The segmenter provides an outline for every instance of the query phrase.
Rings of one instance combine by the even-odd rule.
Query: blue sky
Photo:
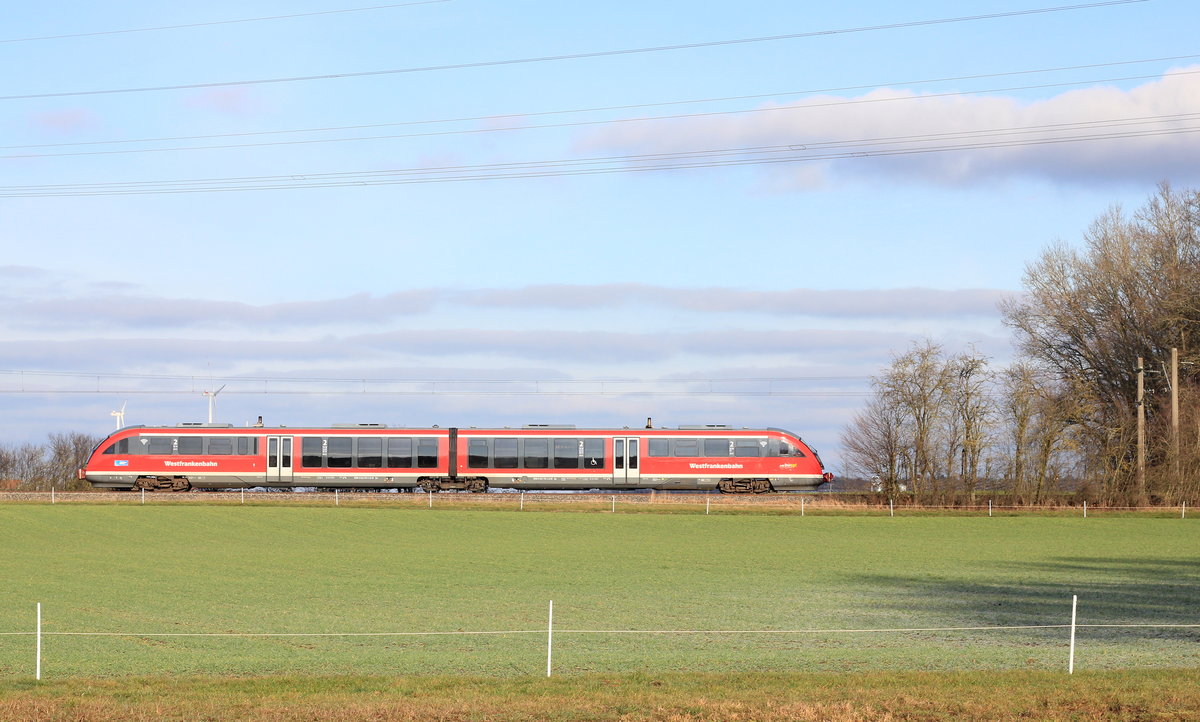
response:
[[[1079,242],[1090,221],[1114,203],[1136,209],[1161,181],[1194,188],[1200,161],[1194,114],[1200,113],[1200,5],[1178,0],[1056,6],[1034,2],[723,2],[577,3],[448,1],[373,5],[343,0],[96,4],[53,0],[9,9],[0,40],[0,63],[8,70],[0,97],[0,339],[0,440],[40,440],[53,431],[107,432],[123,402],[128,423],[173,423],[206,417],[205,389],[221,386],[217,420],[291,425],[338,422],[479,426],[542,422],[608,425],[711,423],[782,426],[805,435],[838,471],[838,433],[863,401],[869,378],[913,340],[929,336],[955,351],[970,345],[1003,364],[1012,351],[994,304],[1019,290],[1024,266],[1052,241]]]

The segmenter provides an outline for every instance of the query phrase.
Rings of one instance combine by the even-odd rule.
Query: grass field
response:
[[[506,677],[545,674],[547,601],[555,600],[555,674],[789,671],[1063,669],[1068,635],[1064,629],[766,634],[598,634],[595,630],[861,630],[1066,624],[1072,595],[1080,595],[1079,624],[1194,624],[1200,621],[1200,524],[1188,519],[697,516],[346,508],[31,506],[0,506],[0,632],[32,632],[35,602],[43,603],[45,678],[137,675],[442,674]],[[1080,629],[1076,662],[1080,670],[1200,666],[1200,629]],[[0,677],[21,678],[32,674],[32,637],[0,635]],[[514,631],[487,636],[171,637],[161,633],[349,633]],[[122,636],[60,636],[64,632],[111,632]]]

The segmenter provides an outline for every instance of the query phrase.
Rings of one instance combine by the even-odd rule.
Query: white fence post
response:
[[[709,515],[710,511],[710,501],[711,501],[708,495],[706,493],[706,515]]]
[[[801,497],[802,501],[802,517],[805,516],[805,501],[806,501],[804,497]]]
[[[51,490],[51,498],[52,504],[55,504],[55,491],[52,485]]]
[[[1069,672],[1069,674],[1073,674],[1075,651],[1076,617],[1077,605],[1077,595],[1073,595],[1072,600],[1071,625],[1070,630]]]
[[[546,675],[549,679],[551,675],[552,665],[553,631],[553,601],[550,599],[549,606],[548,637],[547,646],[547,660]]]
[[[519,506],[520,511],[524,511],[524,500],[525,492],[521,490],[520,495],[520,508]]]
[[[612,513],[615,513],[615,509],[616,497],[614,494],[612,497]]]
[[[244,504],[245,502],[244,498],[245,494],[245,489],[244,487],[240,490],[241,492],[241,504],[245,505]]]
[[[989,499],[988,504],[988,516],[992,518],[992,501],[993,500]]]
[[[1186,518],[1186,502],[1185,500],[1182,504],[1181,513],[1181,518]]]
[[[39,601],[36,606],[37,613],[36,626],[36,642],[35,679],[40,681],[41,677],[42,638],[42,625],[41,604]]]
[[[340,501],[339,490],[335,488],[335,506],[340,506]]]
[[[894,518],[894,501],[891,499],[889,499],[889,506],[890,516]]]
[[[433,492],[431,491],[427,491],[428,503],[428,508],[432,508],[432,504]]]
[[[1083,504],[1083,517],[1087,519],[1087,501],[1085,500]]]
[[[141,491],[141,504],[144,505],[145,503],[145,491],[144,487]]]

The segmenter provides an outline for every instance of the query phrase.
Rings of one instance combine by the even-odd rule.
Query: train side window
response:
[[[494,467],[506,469],[517,468],[519,452],[518,447],[518,440],[514,438],[498,438],[494,440]]]
[[[468,443],[468,466],[471,468],[487,468],[489,461],[489,444],[487,439],[470,439]]]
[[[339,436],[336,436],[327,438],[326,455],[327,468],[349,468],[352,463],[353,440],[351,437]]]
[[[238,437],[238,455],[257,455],[258,451],[258,439],[254,437]]]
[[[436,468],[438,459],[438,439],[418,439],[417,468]]]
[[[709,457],[725,457],[730,456],[730,452],[731,442],[726,439],[704,439],[704,456]]]
[[[554,468],[579,468],[580,464],[580,442],[576,439],[554,439]]]
[[[639,443],[637,439],[630,439],[628,442],[629,446],[628,457],[628,469],[635,469],[639,468],[638,460],[639,452]]]
[[[750,440],[737,440],[735,444],[734,456],[739,457],[761,457],[763,454],[763,447],[758,440],[748,439]]]
[[[597,469],[602,469],[605,465],[605,440],[598,438],[584,440],[584,464],[586,468]]]
[[[306,468],[319,468],[323,466],[323,462],[324,440],[317,437],[304,437],[301,441],[301,467]]]
[[[381,438],[375,437],[361,437],[356,440],[357,450],[357,462],[356,466],[359,468],[381,468],[383,461],[382,455],[383,449],[383,442]]]
[[[183,455],[199,455],[203,453],[203,437],[195,436],[182,436],[178,438],[177,453]]]
[[[411,438],[389,438],[387,441],[387,466],[390,468],[411,468],[413,465],[413,451]]]
[[[549,444],[547,439],[524,439],[523,444],[524,457],[523,455],[524,467],[530,469],[544,469],[549,467]]]
[[[673,456],[678,457],[695,457],[699,456],[699,441],[695,439],[682,439],[673,441]]]
[[[211,455],[233,455],[233,439],[228,437],[210,437],[207,441],[207,453]]]
[[[624,439],[614,439],[614,469],[625,469],[625,443]]]
[[[147,453],[153,455],[168,455],[173,452],[174,444],[174,440],[170,437],[148,437]]]
[[[657,439],[653,438],[648,440],[648,444],[647,455],[651,457],[665,457],[670,456],[670,451],[669,447],[670,443],[668,439]]]

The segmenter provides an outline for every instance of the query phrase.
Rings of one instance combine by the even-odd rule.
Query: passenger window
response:
[[[305,468],[319,468],[323,466],[324,439],[313,437],[304,437],[301,443],[301,466]],[[272,440],[270,445],[274,446],[274,440]]]
[[[666,439],[648,439],[648,446],[647,455],[651,457],[666,457],[670,455],[669,446],[670,442]]]
[[[738,457],[762,457],[763,446],[756,440],[737,440],[735,446],[735,451],[734,455]]]
[[[576,439],[554,439],[554,468],[579,468],[580,454],[582,444]]]
[[[387,466],[390,468],[411,468],[413,465],[412,448],[412,439],[408,438],[390,438],[387,443],[388,457]]]
[[[489,447],[488,440],[484,439],[470,439],[468,446],[468,466],[472,468],[487,468],[489,459]]]
[[[167,437],[148,437],[147,453],[154,455],[168,455],[173,452],[174,444],[174,439]]]
[[[226,437],[212,437],[208,439],[208,454],[213,455],[233,455],[233,439]]]
[[[584,439],[584,464],[586,468],[595,469],[602,469],[605,465],[605,439]]]
[[[417,464],[419,468],[436,468],[438,459],[438,439],[418,439],[418,447]]]
[[[178,453],[182,455],[201,455],[203,452],[203,437],[195,436],[183,436],[178,438]]]
[[[544,469],[549,467],[549,442],[545,439],[526,439],[523,441],[524,453],[524,467],[532,469]]]
[[[704,439],[704,456],[709,457],[725,457],[730,456],[730,448],[732,445],[730,441],[725,439]]]
[[[257,454],[257,445],[258,439],[249,437],[238,437],[238,455],[253,455]]]
[[[495,447],[494,450],[494,467],[506,469],[517,468],[518,464],[518,440],[510,438],[498,438],[494,440]]]
[[[327,438],[326,455],[327,464],[328,468],[349,468],[352,462],[353,440],[351,437],[342,437],[331,437]]]
[[[676,440],[672,442],[674,450],[673,456],[678,457],[695,457],[699,456],[699,441],[694,439],[688,439],[684,440]]]
[[[381,438],[371,437],[363,437],[357,439],[357,468],[382,468],[382,451],[383,443]]]

